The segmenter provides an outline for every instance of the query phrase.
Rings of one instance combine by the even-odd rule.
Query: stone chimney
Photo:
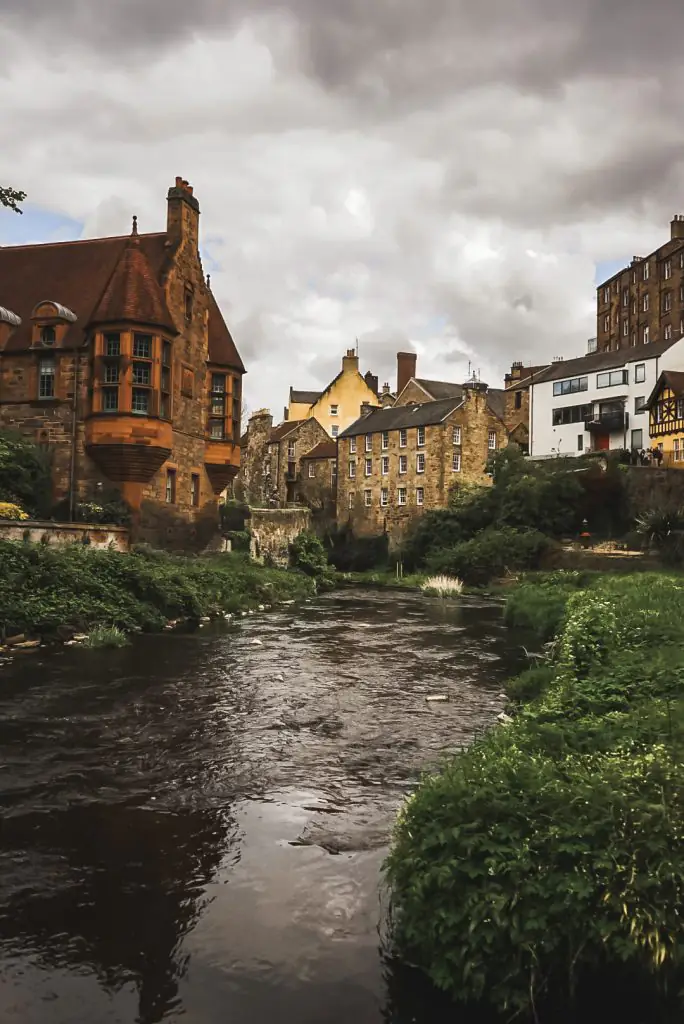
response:
[[[355,349],[348,349],[342,361],[342,372],[345,373],[354,372],[352,371],[358,372],[359,361]]]
[[[505,388],[511,387],[515,382],[520,380],[523,374],[523,365],[522,361],[516,361],[512,363],[510,372],[506,374],[504,379],[505,383]]]
[[[373,406],[369,402],[365,402],[361,404],[360,411],[360,417],[364,418],[370,415],[373,411]]]
[[[167,234],[169,242],[174,244],[184,242],[190,243],[194,250],[198,251],[200,209],[198,201],[193,194],[193,189],[187,181],[178,176],[175,180],[175,185],[168,190],[167,199]]]
[[[390,390],[390,386],[388,382],[383,383],[382,394],[384,395],[388,395],[391,393]]]
[[[368,387],[377,395],[379,386],[378,377],[374,375],[369,371],[364,375],[364,380]]]
[[[680,239],[684,238],[684,215],[676,214],[671,221],[671,240]]]
[[[397,355],[397,395],[401,394],[404,388],[408,383],[410,379],[416,375],[417,357],[416,353],[411,353],[399,352]]]

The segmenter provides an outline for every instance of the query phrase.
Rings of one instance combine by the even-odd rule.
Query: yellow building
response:
[[[286,412],[286,419],[298,421],[314,417],[324,428],[330,436],[334,438],[359,418],[362,405],[376,407],[380,405],[378,394],[378,379],[368,372],[363,377],[360,373],[358,356],[354,350],[348,350],[342,361],[342,370],[322,392],[303,391],[290,388],[289,403]]]
[[[672,371],[663,371],[660,376],[653,391],[646,404],[649,411],[649,433],[652,443],[662,449],[664,458],[662,463],[678,468],[684,468],[684,372]]]

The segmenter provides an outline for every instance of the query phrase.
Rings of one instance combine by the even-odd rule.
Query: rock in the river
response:
[[[513,722],[513,718],[504,712],[501,712],[497,717],[498,721],[503,724],[509,724]]]
[[[258,609],[256,609],[260,612],[262,612],[265,610],[265,606],[263,604],[259,604],[261,605],[258,605]]]
[[[255,638],[250,641],[251,646],[263,646],[263,641],[257,638]]]
[[[448,695],[441,694],[439,695],[429,695],[425,698],[427,702],[439,703],[444,702],[448,702],[449,698]]]

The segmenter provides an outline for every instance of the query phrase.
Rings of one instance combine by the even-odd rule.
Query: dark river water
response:
[[[385,899],[379,874],[396,808],[423,769],[491,725],[502,708],[501,681],[519,666],[523,652],[503,626],[499,606],[469,599],[446,604],[416,595],[345,591],[297,609],[246,617],[234,626],[207,627],[195,633],[141,637],[129,648],[109,652],[72,648],[19,655],[0,671],[0,1022],[27,1024],[125,1024],[181,1021],[185,1024],[350,1024],[463,1022],[382,957]],[[446,704],[425,701],[434,694],[449,695]]]

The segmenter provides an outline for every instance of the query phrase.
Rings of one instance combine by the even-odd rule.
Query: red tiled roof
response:
[[[165,327],[175,334],[177,331],[168,309],[163,291],[140,242],[140,236],[134,231],[126,244],[99,302],[89,318],[91,324],[116,322],[122,320]]]
[[[270,438],[270,442],[277,442],[283,439],[306,421],[302,420],[294,421],[286,421],[271,429]]]
[[[335,441],[332,440],[328,441],[322,441],[315,445],[315,447],[305,454],[301,456],[301,460],[322,459],[333,459],[337,457],[337,445]]]
[[[208,328],[209,362],[224,366],[228,366],[241,372],[246,372],[232,337],[213,294],[209,290],[209,323]]]

